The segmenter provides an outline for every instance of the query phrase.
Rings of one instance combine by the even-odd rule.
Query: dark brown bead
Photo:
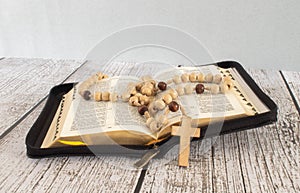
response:
[[[138,110],[138,111],[140,115],[144,115],[147,110],[148,112],[148,107],[145,105],[143,105],[139,107]]]
[[[175,112],[179,110],[179,104],[177,102],[173,101],[171,102],[170,102],[168,106],[170,111]]]
[[[197,94],[202,94],[204,92],[205,88],[203,84],[197,84],[195,88]]]
[[[85,90],[87,91],[84,91],[83,96],[84,99],[86,100],[90,100],[91,96],[91,92],[89,90]]]
[[[158,84],[158,88],[163,91],[167,89],[167,84],[164,82],[159,82]]]

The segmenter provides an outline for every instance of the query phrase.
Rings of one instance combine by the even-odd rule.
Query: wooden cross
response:
[[[175,136],[179,136],[180,138],[179,154],[178,159],[178,165],[186,167],[189,166],[189,161],[190,147],[191,137],[200,137],[200,128],[192,127],[197,124],[197,120],[193,120],[189,117],[185,116],[183,116],[181,126],[173,126],[172,129],[172,135]]]

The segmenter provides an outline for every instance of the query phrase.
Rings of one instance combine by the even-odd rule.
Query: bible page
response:
[[[85,100],[76,92],[72,105],[72,113],[68,113],[68,120],[67,124],[65,124],[61,133],[61,137],[76,136],[81,135],[98,133],[105,132],[120,131],[137,132],[152,136],[152,132],[148,129],[145,123],[145,119],[141,116],[139,114],[136,107],[129,105],[128,102],[124,102],[119,100],[116,102],[109,102],[102,101],[98,102],[91,100]],[[111,78],[105,79],[94,85],[90,89],[91,93],[98,91],[102,92],[107,91],[111,93],[116,93],[121,94],[126,91],[128,84],[132,83],[136,83],[140,80],[136,77],[124,76],[120,77],[116,76]]]
[[[195,119],[218,118],[227,117],[243,114],[246,112],[233,92],[230,91],[225,94],[220,93],[214,95],[208,92],[201,94],[197,94],[195,93],[188,95],[179,96],[178,99],[186,114],[192,118]],[[165,81],[172,79],[176,75],[180,76],[185,73],[189,74],[193,72],[198,73],[202,73],[205,75],[209,73],[216,74],[220,74],[220,68],[214,65],[206,65],[208,66],[194,67],[178,67],[166,70],[159,73],[155,75],[155,79]],[[189,82],[185,83],[181,82],[179,86],[184,87],[188,84],[192,84],[194,88],[198,82]],[[179,84],[172,83],[169,87],[175,89]],[[204,83],[205,87],[210,85],[210,83]]]

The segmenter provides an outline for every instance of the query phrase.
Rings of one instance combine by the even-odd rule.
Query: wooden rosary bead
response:
[[[87,91],[84,91],[83,96],[84,99],[86,100],[90,100],[91,96],[91,92],[89,90],[85,90]]]
[[[109,100],[112,102],[116,102],[118,100],[118,96],[117,93],[111,93],[109,97]]]
[[[94,96],[94,100],[98,102],[101,101],[101,97],[102,93],[100,92],[95,92]]]
[[[213,77],[212,73],[210,73],[205,76],[205,81],[209,83],[213,81]]]
[[[140,97],[143,96],[141,93],[137,93],[133,96],[135,96],[139,99],[137,100],[139,104],[141,104],[141,102]],[[139,106],[140,106],[141,105],[139,105]]]
[[[132,96],[131,98],[130,96],[129,102],[131,105],[136,106],[137,103],[138,105],[139,100],[137,96]]]
[[[103,76],[101,72],[99,72],[95,75],[97,75],[97,79],[100,80],[102,80],[102,76]]]
[[[198,94],[202,94],[203,93],[205,89],[204,85],[200,83],[201,84],[197,84],[195,88],[196,93]]]
[[[148,81],[155,87],[156,85],[156,81],[152,79]]]
[[[154,120],[150,123],[150,130],[154,132],[157,132],[159,129],[158,123]]]
[[[165,94],[163,97],[163,101],[167,104],[168,104],[173,100],[171,95],[169,94]]]
[[[171,89],[169,92],[169,93],[174,101],[175,100],[178,98],[178,94],[175,90]]]
[[[141,92],[141,93],[145,95],[150,96],[152,95],[152,89],[147,87],[142,87]]]
[[[200,82],[204,82],[205,81],[205,77],[203,73],[199,72],[201,73],[198,73],[197,77],[197,81]]]
[[[150,101],[149,97],[145,95],[141,95],[143,96],[139,96],[139,100],[142,105],[148,105]]]
[[[222,75],[218,74],[217,74],[213,76],[213,83],[219,84],[222,80]]]
[[[136,101],[134,101],[133,106],[140,107],[141,106],[140,102]]]
[[[220,88],[219,85],[218,85],[215,84],[211,85],[210,89],[212,94],[218,94],[220,92]]]
[[[226,84],[228,88],[229,89],[233,87],[233,84],[231,80],[229,81],[224,81],[224,84]]]
[[[191,95],[194,89],[192,86],[192,85],[189,84],[184,87],[185,93],[189,95],[190,93]]]
[[[180,86],[176,87],[176,90],[179,96],[185,95],[184,94],[184,88]]]
[[[164,82],[159,82],[157,86],[161,91],[165,91],[167,88],[167,84]]]
[[[221,93],[225,93],[229,90],[227,85],[223,83],[220,85],[220,89]]]
[[[152,116],[156,114],[155,113],[159,110],[156,108],[155,107],[153,101],[151,104],[150,102],[149,108],[148,106],[149,112]]]
[[[179,110],[179,104],[177,102],[173,101],[171,102],[170,102],[168,106],[170,111],[175,112]]]
[[[211,89],[211,85],[207,85],[205,86],[205,90],[206,90],[210,91]]]
[[[175,75],[173,78],[174,83],[177,84],[181,83],[181,77],[179,75]]]
[[[163,100],[159,99],[154,102],[154,107],[159,110],[161,110],[165,108],[166,106],[165,102]]]
[[[140,115],[144,115],[147,110],[148,112],[148,107],[145,105],[141,105],[143,106],[138,107],[138,111]]]
[[[189,75],[186,73],[185,73],[181,75],[181,79],[183,83],[184,81],[184,83],[189,81]]]
[[[110,93],[108,92],[103,92],[102,95],[102,100],[105,101],[109,101],[109,99]]]
[[[108,78],[108,75],[104,74],[100,72],[96,74],[96,78],[95,79],[99,81],[103,79]]]
[[[151,128],[150,127],[151,122],[155,121],[153,117],[151,117],[147,119],[146,122],[147,127]]]
[[[149,112],[147,110],[144,114],[144,116],[146,119],[146,120],[150,118],[151,116]]]
[[[191,82],[196,82],[197,81],[197,77],[195,73],[191,73],[189,76],[190,83]]]
[[[227,76],[226,75],[223,79],[224,82],[229,81],[231,81],[231,77]]]
[[[154,85],[150,82],[146,82],[143,87],[147,87],[151,89],[152,91],[153,89],[155,85]]]
[[[145,96],[140,93],[137,93],[134,95],[140,98],[141,96]]]

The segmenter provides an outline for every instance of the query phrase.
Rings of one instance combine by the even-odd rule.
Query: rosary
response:
[[[200,137],[200,128],[194,127],[196,124],[194,120],[187,116],[184,110],[177,101],[179,96],[197,94],[209,93],[213,94],[224,93],[233,87],[233,83],[231,82],[231,78],[225,75],[218,74],[214,75],[211,73],[205,75],[202,73],[185,73],[181,75],[175,75],[172,79],[165,81],[157,82],[149,76],[142,77],[140,82],[135,84],[133,83],[128,85],[127,90],[121,94],[105,91],[96,91],[93,93],[88,89],[94,84],[96,84],[100,81],[108,78],[108,76],[100,72],[85,80],[79,87],[79,94],[86,100],[93,100],[97,102],[102,101],[109,101],[114,102],[121,101],[126,102],[133,106],[137,107],[138,113],[146,119],[146,126],[153,132],[157,132],[169,123],[167,116],[169,112],[177,112],[180,108],[183,115],[181,126],[172,126],[172,136],[180,136],[180,141],[178,161],[178,165],[186,167],[189,165],[190,141],[190,137]],[[158,111],[164,111],[164,113],[157,116],[156,115]],[[175,89],[169,87],[174,84]],[[146,162],[139,165],[143,166]],[[183,82],[186,86],[182,86]],[[162,97],[154,97],[158,95]]]
[[[206,92],[213,94],[224,93],[232,87],[232,83],[230,77],[224,77],[220,74],[214,75],[210,73],[206,75],[202,73],[197,73],[193,72],[189,74],[185,73],[181,75],[176,75],[171,79],[164,82],[162,81],[158,83],[149,76],[142,77],[140,82],[135,84],[130,82],[126,91],[121,94],[105,91],[95,91],[93,94],[89,89],[92,85],[104,79],[108,79],[108,76],[100,72],[90,77],[79,86],[79,93],[85,100],[104,101],[109,101],[114,102],[121,101],[129,103],[129,105],[135,106],[140,115],[146,119],[146,125],[151,131],[156,132],[160,130],[164,126],[168,124],[167,114],[171,112],[177,112],[180,108],[178,101],[178,96],[189,95],[194,93],[198,94],[202,94]],[[164,111],[164,113],[157,116],[156,115],[158,111]],[[175,88],[168,88],[171,84],[175,84]],[[161,98],[154,98],[157,94],[161,94]],[[204,83],[211,83],[205,87]],[[182,83],[186,83],[185,86],[181,86]],[[183,114],[186,112],[181,108]]]

